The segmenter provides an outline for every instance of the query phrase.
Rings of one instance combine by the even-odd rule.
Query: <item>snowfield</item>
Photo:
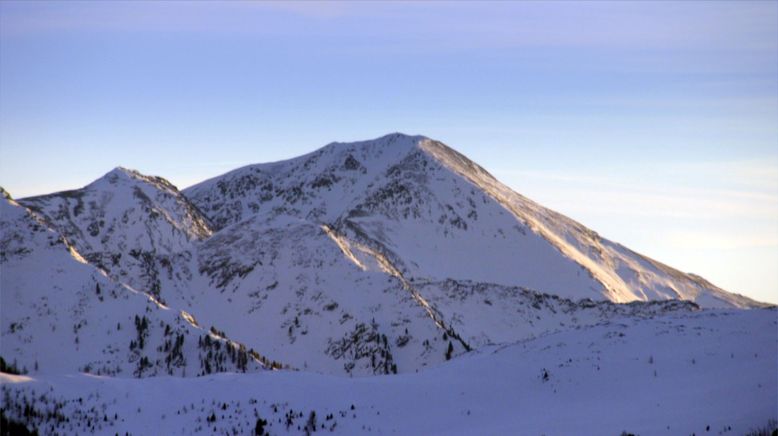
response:
[[[33,404],[36,416],[31,421],[44,432],[118,434],[245,434],[254,431],[258,419],[269,421],[265,429],[272,434],[302,434],[313,411],[318,432],[346,434],[478,434],[617,435],[624,431],[642,435],[713,434],[743,435],[775,418],[778,407],[778,314],[774,308],[745,311],[710,311],[637,320],[629,318],[545,336],[512,344],[486,347],[435,368],[416,373],[386,376],[350,378],[291,371],[276,371],[251,374],[221,374],[195,378],[157,377],[137,380],[86,375],[38,376],[31,377],[2,375],[3,405],[10,416],[20,416],[26,403]],[[47,413],[54,410],[72,419],[59,423]],[[295,416],[287,426],[287,414]]]
[[[773,307],[721,289],[694,274],[683,273],[599,236],[593,231],[510,190],[477,164],[440,142],[425,137],[392,134],[374,140],[331,144],[299,158],[241,168],[180,191],[166,180],[119,167],[81,189],[16,200],[0,189],[0,345],[3,418],[44,434],[78,434],[307,433],[324,430],[341,433],[456,434],[743,434],[778,418],[778,311]]]

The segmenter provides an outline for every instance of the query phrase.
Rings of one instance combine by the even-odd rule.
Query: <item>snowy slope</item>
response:
[[[488,345],[535,338],[552,332],[583,327],[622,318],[648,318],[674,313],[694,312],[700,308],[693,302],[674,300],[615,304],[608,301],[579,300],[575,301],[518,287],[510,287],[493,284],[448,280],[443,282],[415,283],[416,288],[426,301],[436,309],[451,328],[458,333],[471,348],[478,348]]]
[[[272,434],[306,434],[305,427],[314,411],[317,430],[341,434],[477,434],[616,435],[624,431],[644,435],[713,434],[742,435],[778,417],[778,314],[775,309],[744,311],[706,311],[647,319],[624,319],[587,328],[565,331],[506,346],[492,347],[417,374],[363,378],[348,378],[282,371],[240,375],[227,374],[185,379],[170,377],[137,380],[75,376],[46,376],[30,377],[1,375],[2,407],[7,415],[46,432],[116,434],[247,434],[255,430],[259,418],[267,422],[262,428]]]
[[[255,371],[263,368],[263,364],[244,347],[200,328],[191,316],[165,307],[148,295],[114,282],[102,271],[89,264],[65,238],[48,228],[44,221],[9,198],[0,199],[0,301],[1,339],[0,356],[18,368],[35,373],[71,373],[81,371],[127,377],[138,377],[162,374],[193,375],[228,370]]]

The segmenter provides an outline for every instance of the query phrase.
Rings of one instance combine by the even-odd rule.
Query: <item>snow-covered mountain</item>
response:
[[[0,368],[22,370],[31,376],[1,376],[3,414],[50,432],[150,432],[168,418],[165,433],[243,432],[266,417],[274,432],[306,430],[299,408],[316,409],[323,428],[354,432],[423,429],[447,433],[493,428],[486,433],[520,429],[518,422],[504,421],[495,427],[483,427],[498,411],[462,409],[450,428],[439,420],[451,414],[451,390],[429,388],[442,382],[497,408],[524,408],[536,396],[551,405],[557,395],[571,404],[599,394],[601,407],[624,408],[621,398],[655,383],[667,402],[634,428],[655,433],[658,416],[685,433],[705,422],[740,429],[769,415],[762,403],[751,415],[745,411],[751,400],[729,413],[696,411],[686,422],[673,414],[680,404],[705,398],[720,377],[731,377],[721,388],[774,403],[778,382],[763,370],[776,351],[776,311],[766,305],[723,290],[695,275],[685,274],[603,238],[595,232],[510,190],[478,165],[442,143],[424,137],[393,134],[369,141],[331,144],[309,154],[285,161],[244,167],[180,191],[166,180],[119,167],[81,189],[16,200],[0,187]],[[134,404],[158,389],[188,393],[141,413]],[[431,423],[393,424],[390,419],[411,419],[409,406],[422,397]],[[368,400],[370,416],[352,417],[353,391]],[[308,388],[338,392],[329,402],[304,398]],[[654,400],[641,400],[626,416],[631,423]],[[246,382],[249,390],[270,392],[262,402],[239,390]],[[30,403],[34,391],[52,389],[50,400]],[[257,372],[252,375],[209,377],[214,372]],[[685,396],[672,393],[689,380],[695,381]],[[78,420],[60,421],[58,416],[80,410]],[[537,419],[528,429],[549,429],[547,420]],[[397,393],[388,403],[375,388]],[[527,393],[505,401],[499,399],[513,391]],[[149,383],[132,379],[172,375]],[[78,371],[107,378],[72,377]],[[265,369],[287,369],[278,377]],[[470,423],[469,411],[483,417]],[[672,375],[656,381],[657,371]],[[756,372],[738,376],[738,368]],[[610,386],[600,396],[599,384]],[[579,430],[562,426],[561,433]]]
[[[82,189],[19,200],[20,204],[62,235],[88,263],[105,272],[111,280],[147,294],[170,307],[190,313],[203,324],[228,333],[231,338],[295,368],[328,373],[362,375],[414,371],[440,363],[481,345],[526,339],[560,329],[596,324],[626,313],[643,316],[708,307],[752,307],[760,304],[721,290],[698,277],[683,274],[604,239],[574,221],[539,206],[502,185],[479,166],[443,144],[423,137],[394,134],[370,141],[331,144],[307,155],[282,162],[247,166],[181,191],[165,180],[118,167]],[[630,307],[613,304],[634,301]]]

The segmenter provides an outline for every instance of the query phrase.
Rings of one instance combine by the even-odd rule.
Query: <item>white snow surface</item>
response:
[[[3,406],[11,417],[20,417],[23,407],[35,398],[35,410],[71,416],[70,422],[56,422],[56,418],[34,418],[33,423],[47,433],[148,434],[250,434],[259,418],[267,420],[269,434],[302,434],[311,412],[315,412],[318,432],[341,434],[406,434],[435,435],[476,434],[617,435],[624,431],[644,435],[712,434],[739,435],[765,425],[778,414],[777,329],[778,314],[775,309],[757,309],[748,311],[715,310],[645,319],[625,319],[548,335],[508,345],[486,347],[438,367],[417,373],[361,378],[336,377],[305,372],[276,371],[251,374],[224,374],[193,378],[161,377],[136,380],[85,375],[21,376],[1,375]],[[295,415],[287,427],[287,415]]]

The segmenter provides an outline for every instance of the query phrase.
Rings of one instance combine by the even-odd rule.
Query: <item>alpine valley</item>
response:
[[[721,289],[697,275],[684,273],[602,237],[598,233],[511,190],[471,160],[441,142],[421,136],[392,134],[370,141],[331,144],[293,160],[246,166],[180,191],[165,179],[118,167],[81,189],[17,200],[3,189],[0,207],[0,379],[3,434],[28,431],[44,434],[309,434],[313,432],[423,434],[743,434],[773,425],[778,416],[778,312],[775,307]]]

